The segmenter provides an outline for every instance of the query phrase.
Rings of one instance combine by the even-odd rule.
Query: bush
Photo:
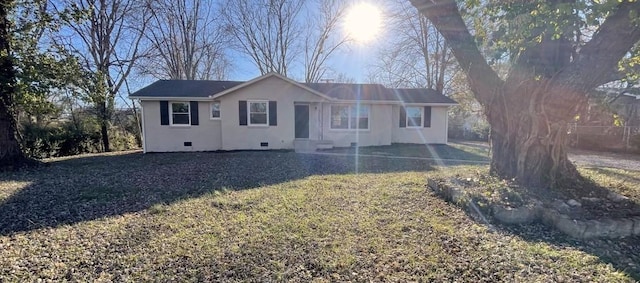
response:
[[[472,140],[483,141],[487,141],[489,137],[490,128],[488,123],[484,119],[480,119],[473,121],[473,123],[465,125],[465,120],[459,115],[455,115],[450,117],[448,127],[448,137],[452,139]]]
[[[100,151],[100,134],[93,123],[81,123],[77,125],[71,122],[64,122],[44,125],[28,122],[21,124],[22,145],[25,152],[28,156],[35,158],[42,158],[64,156],[95,152]]]

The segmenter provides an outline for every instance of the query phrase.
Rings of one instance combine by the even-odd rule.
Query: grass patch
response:
[[[370,159],[356,165],[352,158],[300,155],[284,152],[241,152],[236,153],[133,154],[85,157],[52,162],[50,166],[34,172],[0,173],[0,195],[4,196],[0,205],[0,281],[34,281],[38,279],[59,281],[372,281],[586,281],[629,282],[638,274],[639,255],[629,253],[629,246],[638,246],[638,239],[604,242],[576,243],[556,233],[534,227],[508,228],[491,231],[475,222],[459,209],[442,201],[426,188],[425,179],[486,172],[486,166],[460,166],[434,170],[429,163],[412,160],[390,162]]]

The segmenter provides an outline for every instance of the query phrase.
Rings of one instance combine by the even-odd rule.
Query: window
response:
[[[406,123],[407,127],[422,127],[422,117],[423,111],[422,113],[423,108],[421,107],[406,107]]]
[[[331,108],[331,128],[334,129],[348,129],[349,127],[349,107],[347,106],[340,106],[332,105]]]
[[[248,101],[249,115],[249,125],[268,125],[268,101]]]
[[[212,119],[219,119],[220,117],[220,102],[215,101],[210,104],[211,118]]]
[[[190,114],[189,103],[187,102],[171,102],[171,108],[170,106],[171,113],[170,118],[171,116],[171,125],[190,125]]]
[[[366,105],[331,105],[331,129],[369,129],[369,107]]]

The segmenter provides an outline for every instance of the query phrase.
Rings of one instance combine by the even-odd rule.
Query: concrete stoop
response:
[[[632,236],[640,236],[640,216],[635,216],[627,218],[607,218],[588,220],[573,219],[569,215],[562,213],[557,209],[549,206],[544,205],[540,202],[536,202],[530,205],[516,208],[506,207],[496,204],[492,205],[489,210],[492,217],[501,223],[512,225],[527,224],[535,222],[540,222],[557,230],[571,237],[578,239],[609,238],[620,238]],[[478,212],[471,207],[476,206],[471,197],[466,194],[462,189],[449,185],[440,183],[432,179],[427,180],[428,187],[445,200],[460,206],[466,210],[473,214]]]
[[[301,139],[299,140],[294,140],[294,148],[295,152],[303,153],[307,153],[314,152],[318,149],[329,149],[333,148],[333,141],[327,140],[315,140]]]

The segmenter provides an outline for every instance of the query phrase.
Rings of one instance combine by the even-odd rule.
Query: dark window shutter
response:
[[[269,106],[268,104],[269,110],[269,125],[272,126],[276,126],[277,124],[277,102],[275,101],[269,101]]]
[[[191,121],[191,125],[199,125],[198,103],[198,102],[199,101],[190,101],[190,105]]]
[[[169,125],[169,110],[168,101],[160,101],[160,119],[161,125]]]
[[[406,126],[406,110],[405,108],[401,106],[400,109],[399,127],[401,128],[405,128]]]
[[[425,106],[424,109],[424,118],[423,126],[426,127],[430,127],[431,125],[431,107],[429,106]]]
[[[242,126],[246,126],[247,124],[247,101],[239,101],[239,125]]]

